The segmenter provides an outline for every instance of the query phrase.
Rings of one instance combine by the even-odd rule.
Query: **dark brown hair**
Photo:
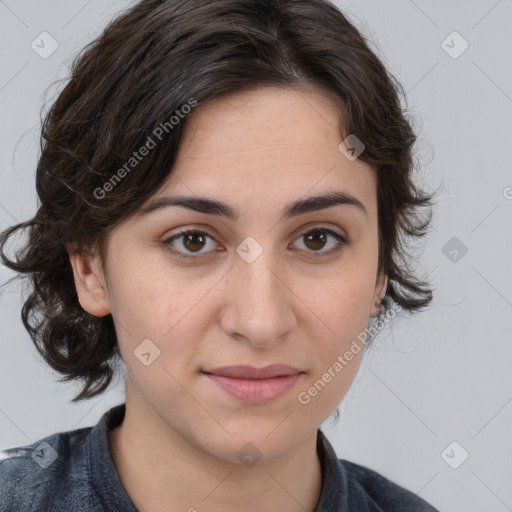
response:
[[[411,313],[426,307],[433,297],[430,285],[414,276],[409,266],[408,242],[425,234],[432,214],[421,216],[418,209],[431,205],[433,196],[421,191],[412,181],[414,166],[412,150],[416,137],[400,101],[404,93],[398,81],[390,75],[362,35],[334,5],[325,0],[142,0],[110,22],[101,35],[82,50],[71,66],[71,76],[42,121],[41,154],[35,175],[39,207],[34,218],[6,229],[0,236],[0,256],[7,267],[30,278],[30,292],[21,311],[22,320],[40,354],[51,367],[64,376],[63,381],[83,380],[85,385],[73,401],[85,400],[103,392],[111,382],[119,352],[112,316],[96,317],[85,311],[79,303],[66,244],[74,244],[79,251],[97,247],[104,261],[108,233],[138,210],[170,176],[190,105],[203,105],[214,98],[237,91],[271,86],[328,91],[342,106],[340,142],[352,133],[366,146],[359,158],[378,169],[379,267],[389,278],[384,308],[393,301]],[[29,228],[29,240],[12,261],[4,253],[5,244],[16,231]],[[151,139],[156,144],[144,158],[134,160],[134,153]]]

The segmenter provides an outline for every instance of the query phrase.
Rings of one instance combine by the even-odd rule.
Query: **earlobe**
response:
[[[376,283],[375,290],[373,297],[373,304],[371,310],[371,316],[376,316],[380,313],[382,304],[382,300],[386,293],[388,281],[388,275],[380,274]]]
[[[80,304],[84,310],[95,316],[101,317],[111,313],[103,271],[100,259],[97,254],[75,252],[70,245],[66,245],[71,264],[73,271],[75,286]]]

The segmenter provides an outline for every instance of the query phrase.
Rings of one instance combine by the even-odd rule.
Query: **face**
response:
[[[110,233],[104,275],[99,260],[72,259],[80,302],[87,311],[98,316],[113,314],[121,354],[127,369],[127,407],[138,402],[152,412],[167,433],[225,461],[237,461],[237,451],[251,441],[268,461],[278,457],[308,438],[339,404],[355,376],[362,352],[352,351],[352,358],[339,369],[340,360],[367,325],[376,301],[385,293],[386,277],[377,274],[378,254],[377,180],[375,169],[358,159],[350,161],[339,150],[339,106],[320,92],[300,92],[289,89],[263,89],[224,97],[201,106],[189,117],[172,176],[144,206],[152,211],[140,212]],[[188,201],[188,205],[154,205],[153,201],[181,196],[206,199],[226,206]],[[330,194],[338,200],[312,202],[310,198]],[[256,371],[271,365],[288,365],[269,369],[269,374]],[[90,262],[91,273],[77,271]]]

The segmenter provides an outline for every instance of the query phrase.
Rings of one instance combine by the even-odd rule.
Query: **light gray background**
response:
[[[510,320],[512,316],[512,178],[508,154],[512,139],[512,0],[466,1],[356,0],[337,3],[360,28],[408,92],[409,109],[421,131],[417,152],[422,164],[423,182],[430,190],[444,184],[435,214],[433,230],[417,263],[419,271],[430,272],[436,289],[434,303],[427,313],[401,320],[383,332],[340,408],[342,418],[337,427],[327,420],[323,427],[339,456],[369,466],[420,495],[444,512],[503,512],[512,510],[512,443],[511,439],[512,395]],[[121,0],[0,1],[0,100],[2,119],[0,126],[0,229],[33,216],[36,204],[34,175],[38,154],[39,116],[47,86],[66,75],[72,56],[104,28],[107,21],[131,3]],[[29,444],[52,433],[94,425],[107,409],[125,400],[122,383],[113,386],[102,396],[74,406],[69,403],[79,387],[58,383],[55,374],[42,363],[20,321],[21,297],[18,284],[0,295],[1,352],[0,363],[0,448]],[[30,46],[43,30],[51,34],[60,46],[48,59],[42,59]],[[440,45],[455,30],[470,44],[467,50],[454,60]],[[469,250],[458,262],[451,261],[441,250],[453,236],[457,237]],[[461,447],[449,452],[449,459],[440,455],[455,440],[470,456],[458,469],[452,469],[444,460],[458,461]],[[1,282],[13,274],[0,265]],[[446,42],[457,52],[461,42]]]

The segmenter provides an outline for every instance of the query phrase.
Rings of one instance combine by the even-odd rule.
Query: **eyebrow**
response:
[[[239,217],[239,211],[226,203],[208,198],[195,196],[165,196],[152,201],[143,208],[139,215],[144,216],[171,206],[180,206],[204,214],[226,217],[236,221]],[[367,212],[362,202],[353,196],[344,192],[332,191],[325,194],[303,198],[285,205],[282,216],[282,220],[340,205],[345,205],[352,206],[356,208],[367,216]]]

